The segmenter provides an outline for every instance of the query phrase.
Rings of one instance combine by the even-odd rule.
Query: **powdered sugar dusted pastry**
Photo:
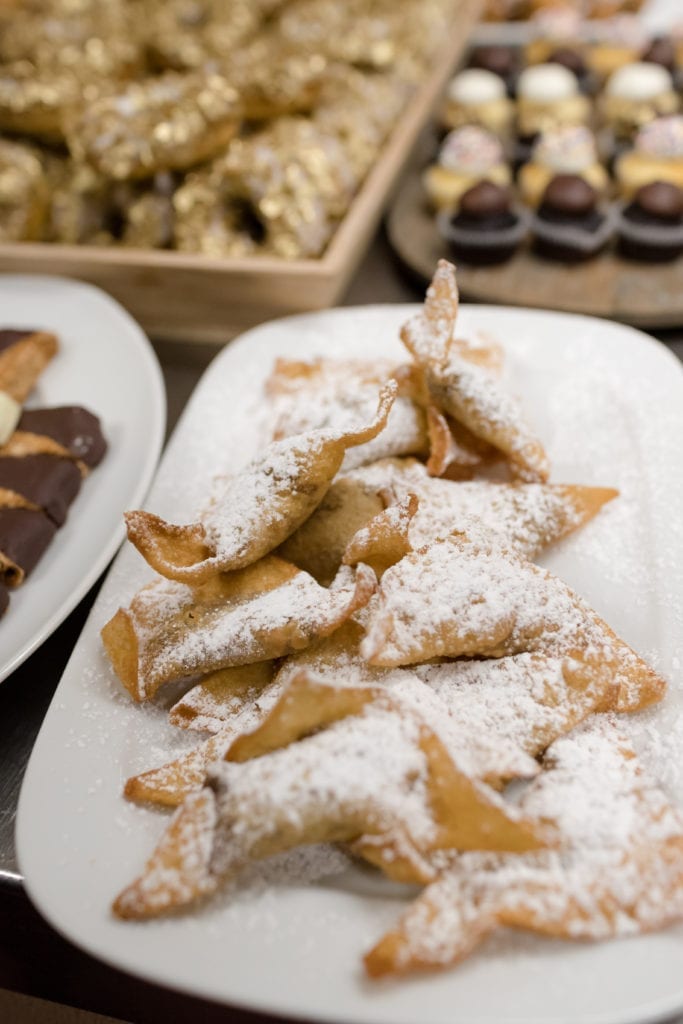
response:
[[[135,700],[149,700],[162,684],[173,680],[282,656],[337,628],[348,616],[368,601],[375,588],[375,574],[365,565],[355,572],[343,566],[331,589],[321,588],[310,576],[273,555],[238,572],[218,575],[200,588],[160,579],[142,589],[127,608],[120,608],[101,631],[105,649],[120,680]]]
[[[545,481],[549,473],[548,459],[542,445],[525,422],[516,403],[487,372],[462,359],[453,343],[458,306],[458,295],[454,267],[441,259],[427,293],[423,310],[406,323],[401,330],[401,339],[423,370],[431,397],[436,407],[462,424],[477,437],[501,451],[508,460],[513,476],[529,481]]]
[[[364,958],[370,976],[405,973],[424,968],[442,968],[458,963],[492,932],[503,926],[526,929],[555,937],[596,940],[632,935],[661,928],[683,917],[683,816],[644,772],[628,742],[609,719],[597,718],[554,744],[546,756],[543,773],[530,783],[519,804],[525,813],[554,822],[562,839],[560,850],[517,856],[472,853],[460,855],[408,910],[395,929],[388,932]]]
[[[487,181],[506,186],[511,182],[511,173],[505,158],[502,146],[498,139],[484,128],[471,125],[453,130],[446,137],[441,145],[436,163],[427,168],[423,175],[423,183],[430,202],[437,209],[455,209],[463,193],[478,182]]]
[[[429,451],[428,427],[422,392],[424,387],[418,367],[406,364],[401,366],[391,361],[341,360],[320,358],[310,361],[277,359],[265,386],[274,414],[273,441],[315,429],[346,429],[371,418],[376,406],[378,390],[387,379],[397,380],[398,391],[384,428],[376,437],[365,443],[348,449],[341,467],[347,469],[391,455],[417,454],[426,456]]]
[[[384,573],[377,596],[369,607],[368,631],[360,652],[371,664],[388,667],[412,664],[436,657],[485,656],[495,658],[528,651],[565,656],[575,651],[602,658],[611,668],[621,687],[618,710],[636,709],[661,699],[667,684],[618,637],[579,596],[558,578],[518,556],[501,550],[498,546],[455,533],[403,558]]]
[[[126,513],[128,537],[152,567],[166,577],[196,585],[219,573],[247,566],[274,549],[302,523],[320,503],[342,463],[346,450],[374,438],[384,427],[397,392],[397,384],[391,380],[382,390],[375,418],[365,427],[315,430],[272,443],[237,475],[217,482],[212,502],[197,522],[183,527],[170,524],[149,512],[139,511]]]
[[[416,709],[396,708],[389,697],[378,701],[369,690],[346,691],[346,698],[356,700],[357,713],[333,722],[325,729],[272,752],[241,763],[220,762],[211,769],[207,787],[185,801],[139,879],[121,893],[113,905],[117,916],[137,918],[153,916],[192,903],[249,862],[302,844],[372,837],[387,873],[398,880],[421,880],[425,854],[444,847],[531,850],[544,845],[543,833],[490,790],[474,781],[459,767]],[[175,871],[168,871],[170,850],[174,850]]]
[[[544,548],[584,525],[597,514],[604,504],[614,499],[618,493],[615,489],[566,484],[513,484],[484,481],[456,482],[430,477],[421,463],[413,459],[387,459],[350,472],[343,479],[366,489],[373,488],[382,493],[389,493],[397,499],[412,493],[418,497],[417,511],[409,526],[409,540],[415,550],[460,528],[473,535],[481,534],[496,538],[502,546],[532,559]]]

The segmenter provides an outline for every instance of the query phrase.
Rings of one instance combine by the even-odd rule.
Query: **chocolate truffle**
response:
[[[677,64],[675,45],[671,39],[665,36],[658,36],[652,40],[641,56],[642,61],[661,65],[673,74],[675,72]]]
[[[482,181],[469,189],[462,195],[458,212],[451,216],[444,214],[439,219],[440,230],[449,243],[454,254],[461,261],[476,265],[492,265],[503,262],[511,257],[527,233],[527,223],[525,214],[513,206],[509,190],[488,181]]]
[[[683,190],[674,184],[662,181],[656,181],[641,187],[636,193],[632,202],[621,211],[618,225],[620,253],[628,258],[650,262],[665,262],[677,258],[683,251]]]
[[[516,79],[519,72],[519,58],[517,48],[501,45],[483,45],[473,48],[470,54],[468,62],[469,67],[487,70],[499,76],[505,83],[509,95],[513,95]]]
[[[600,207],[598,193],[586,180],[577,175],[561,174],[552,179],[545,190],[540,206],[532,221],[533,248],[536,252],[548,258],[565,262],[578,262],[596,255],[607,243],[613,232],[612,218],[608,211]]]

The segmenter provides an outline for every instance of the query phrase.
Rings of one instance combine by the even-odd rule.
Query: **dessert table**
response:
[[[200,1020],[205,1024],[228,1021],[232,1024],[266,1024],[274,1019],[240,1010],[217,1006],[139,981],[90,958],[64,940],[44,922],[31,905],[23,889],[14,851],[14,822],[21,781],[31,749],[57,683],[98,591],[100,580],[67,619],[33,655],[0,686],[0,988],[140,1024],[169,1020],[176,1024]],[[421,287],[410,281],[396,263],[384,235],[379,233],[344,297],[343,305],[416,301],[421,297]],[[159,340],[154,344],[163,369],[168,399],[168,427],[171,431],[201,374],[217,350],[211,346]],[[683,360],[683,328],[660,333],[659,338]],[[43,842],[51,843],[47,833]]]

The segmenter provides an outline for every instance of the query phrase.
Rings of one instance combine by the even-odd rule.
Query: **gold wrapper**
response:
[[[153,63],[160,69],[195,70],[222,59],[233,51],[257,30],[263,16],[260,4],[244,0],[233,0],[229,3],[224,0],[149,0],[145,12],[149,28],[148,43]]]
[[[237,131],[239,124],[238,96],[235,90],[219,75],[198,73],[187,76],[169,72],[162,76],[131,84],[115,95],[102,98],[72,120],[67,131],[69,146],[75,158],[88,163],[107,178],[126,180],[148,177],[161,170],[188,168],[209,158],[224,148]]]
[[[40,160],[32,149],[22,144],[0,140],[0,242],[38,240],[41,236],[47,213],[49,192],[47,183]]]
[[[265,229],[252,210],[230,187],[221,174],[212,168],[190,173],[173,197],[175,247],[181,251],[197,253],[218,258],[231,257],[237,258],[262,254],[270,251],[265,241]]]

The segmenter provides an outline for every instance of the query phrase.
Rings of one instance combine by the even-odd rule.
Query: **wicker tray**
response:
[[[216,259],[173,252],[34,243],[0,245],[0,271],[44,273],[76,277],[100,286],[121,302],[151,336],[164,339],[221,344],[252,325],[283,315],[333,306],[343,293],[376,228],[391,191],[436,100],[463,51],[478,14],[481,0],[462,0],[456,27],[439,51],[429,75],[415,94],[388,138],[380,157],[361,187],[322,258],[290,261],[272,258]]]

